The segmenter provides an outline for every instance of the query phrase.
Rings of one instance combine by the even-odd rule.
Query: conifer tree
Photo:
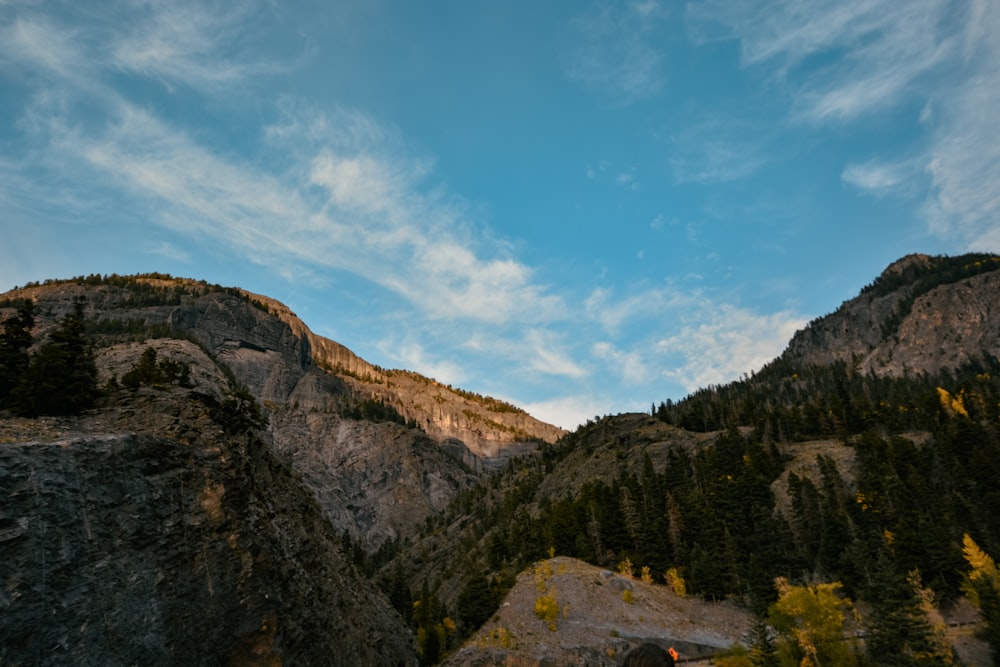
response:
[[[29,366],[12,398],[17,411],[24,416],[53,415],[75,415],[93,406],[98,395],[97,382],[97,373],[93,352],[85,333],[84,300],[76,299],[72,312],[64,317],[46,343],[42,345],[32,358]]]
[[[965,534],[963,538],[963,553],[971,568],[966,577],[965,587],[967,596],[980,610],[981,615],[986,624],[979,636],[989,643],[994,663],[1000,662],[1000,572],[993,558],[981,549],[969,535]]]
[[[16,314],[3,322],[3,330],[0,334],[0,407],[4,406],[24,376],[30,364],[28,350],[32,343],[32,329],[34,325],[34,305],[32,301],[25,299],[18,303]]]

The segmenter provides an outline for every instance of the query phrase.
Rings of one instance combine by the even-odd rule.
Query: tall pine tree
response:
[[[12,397],[15,409],[24,416],[53,415],[75,415],[93,406],[97,397],[97,373],[93,351],[86,337],[84,315],[84,301],[79,299],[74,302],[74,310],[62,319],[48,341],[42,345],[32,358],[28,368]]]
[[[0,335],[0,407],[6,406],[11,395],[26,373],[30,363],[28,351],[32,343],[32,329],[34,325],[34,305],[32,301],[25,299],[17,304],[16,314],[3,322],[3,329]]]

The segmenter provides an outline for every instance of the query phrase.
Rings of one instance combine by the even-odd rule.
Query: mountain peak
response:
[[[910,254],[891,264],[855,298],[844,303],[834,312],[816,320],[793,337],[783,356],[796,363],[822,365],[840,361],[845,362],[864,372],[897,376],[907,373],[934,373],[944,370],[952,370],[987,357],[1000,358],[1000,320],[995,295],[1000,293],[1000,256],[989,254],[969,254],[953,257]]]

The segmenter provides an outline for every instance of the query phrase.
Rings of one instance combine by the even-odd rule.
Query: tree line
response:
[[[890,380],[850,374],[844,366],[799,370],[771,395],[754,395],[751,386],[729,388],[663,408],[669,419],[712,414],[698,423],[702,430],[723,426],[709,446],[669,448],[657,465],[644,453],[642,437],[614,430],[614,417],[591,423],[455,500],[448,517],[427,523],[428,535],[462,517],[475,516],[475,529],[448,567],[465,578],[465,587],[454,608],[441,613],[456,620],[459,634],[474,631],[497,605],[518,572],[552,553],[580,558],[597,566],[615,568],[627,560],[637,572],[645,567],[651,580],[709,599],[737,599],[773,629],[782,626],[774,605],[793,592],[792,608],[808,599],[863,600],[870,611],[864,621],[865,645],[850,653],[850,664],[946,664],[938,629],[929,621],[928,606],[949,604],[968,593],[972,567],[965,551],[970,540],[985,554],[1000,554],[1000,384],[991,364],[940,376]],[[590,451],[596,442],[612,441],[618,450],[619,469],[585,481],[561,498],[541,493],[542,483],[570,454]],[[809,476],[786,471],[794,441],[814,434],[835,438],[854,453],[855,464],[849,472],[828,455],[816,458],[817,474]],[[986,635],[995,651],[1000,650],[1000,576],[996,588],[981,586],[977,599],[988,623]],[[792,654],[803,660],[802,648],[773,645],[750,664],[790,664]],[[865,417],[873,407],[899,419]],[[775,489],[790,505],[780,511]],[[787,438],[779,450],[777,434]],[[628,464],[641,455],[639,466]]]

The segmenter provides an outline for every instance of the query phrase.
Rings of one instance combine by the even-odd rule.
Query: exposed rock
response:
[[[337,530],[346,531],[370,549],[377,549],[383,542],[412,535],[427,517],[441,513],[457,493],[475,484],[478,479],[461,460],[419,431],[390,422],[377,423],[363,420],[345,419],[333,414],[283,409],[271,412],[271,427],[283,452],[289,456]]]
[[[1,296],[8,299],[31,298],[37,305],[36,341],[71,310],[75,298],[86,299],[86,315],[101,335],[97,359],[101,382],[124,376],[148,345],[162,358],[188,365],[197,390],[220,398],[229,390],[230,380],[249,389],[271,413],[270,431],[277,450],[286,453],[312,489],[338,531],[345,531],[371,549],[387,540],[407,535],[476,480],[472,474],[501,468],[511,457],[533,453],[539,441],[554,442],[563,432],[501,402],[456,390],[411,372],[379,369],[335,342],[316,335],[282,303],[263,296],[182,279],[147,277],[97,281],[58,282],[28,287]],[[351,420],[343,412],[365,400],[385,405],[412,426]]]
[[[526,666],[575,667],[579,666],[610,667],[619,665],[624,654],[638,643],[649,641],[676,648],[685,662],[709,656],[742,641],[751,624],[751,614],[730,603],[711,603],[688,597],[678,597],[668,588],[601,570],[575,559],[559,557],[538,563],[521,574],[499,609],[461,648],[443,662],[447,667]],[[549,622],[536,615],[536,603],[542,596],[551,598],[558,607],[558,614]]]
[[[178,391],[140,393],[106,410],[75,420],[8,420],[0,432],[0,543],[4,552],[0,564],[0,664],[245,664],[416,665],[408,631],[381,595],[346,563],[328,522],[288,465],[274,457],[265,440],[222,437],[201,402]],[[47,433],[68,433],[57,440],[11,443],[33,433]],[[142,426],[145,433],[98,432],[99,427]],[[166,437],[148,434],[159,425]]]
[[[911,255],[890,265],[875,284],[890,285],[884,289],[868,289],[845,303],[833,313],[815,321],[794,336],[784,353],[785,357],[805,364],[824,365],[842,360],[862,372],[895,376],[952,370],[970,362],[981,361],[986,357],[1000,358],[1000,312],[996,297],[1000,290],[1000,258],[973,256],[967,258],[933,258],[923,255]],[[936,275],[943,263],[959,264],[965,260],[970,265],[951,278]]]

